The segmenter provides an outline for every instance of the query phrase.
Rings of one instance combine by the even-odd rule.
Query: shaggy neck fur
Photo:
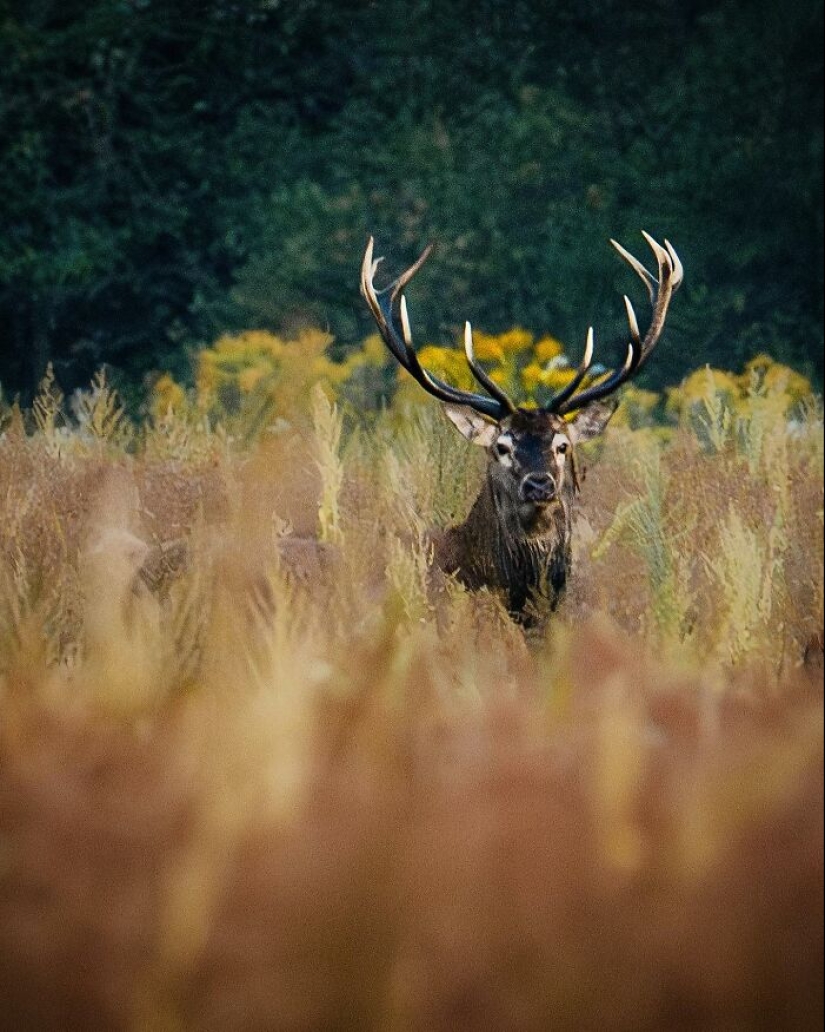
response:
[[[472,590],[484,587],[505,591],[510,612],[519,616],[531,599],[545,600],[554,608],[564,587],[570,560],[570,544],[572,524],[572,485],[564,485],[557,499],[544,508],[535,510],[534,519],[526,522],[515,501],[489,475],[464,524],[448,529],[442,540],[436,544],[435,562],[447,573],[456,574],[461,582]]]

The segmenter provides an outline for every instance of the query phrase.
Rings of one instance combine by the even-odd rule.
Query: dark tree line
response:
[[[734,368],[761,349],[819,378],[822,373],[822,3],[727,0],[583,0],[575,5],[532,0],[176,0],[0,0],[0,380],[4,393],[29,392],[51,360],[64,387],[85,382],[103,362],[135,388],[157,368],[185,375],[191,350],[226,330],[258,325],[287,330],[307,321],[331,328],[342,352],[370,330],[357,291],[357,270],[367,233],[374,232],[393,267],[412,260],[430,238],[439,246],[409,297],[424,339],[444,341],[466,317],[492,332],[520,324],[580,348],[585,327],[594,322],[609,356],[623,318],[619,293],[633,286],[605,244],[614,235],[638,251],[640,227],[675,241],[688,269],[687,285],[672,313],[671,341],[650,371],[658,382],[672,382],[703,361]]]

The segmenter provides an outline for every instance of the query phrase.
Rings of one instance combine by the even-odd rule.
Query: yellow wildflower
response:
[[[164,372],[155,383],[152,392],[151,410],[156,417],[161,417],[170,411],[176,411],[183,407],[186,397],[184,390],[173,378],[170,374]]]
[[[334,385],[341,384],[348,376],[351,371],[342,364],[334,363],[324,355],[313,358],[309,366],[310,380],[320,382],[325,381],[329,384]]]
[[[555,338],[551,336],[545,336],[537,342],[534,348],[534,354],[536,359],[539,363],[544,364],[558,357],[564,353],[564,349],[561,343]]]
[[[544,370],[542,381],[544,387],[554,392],[558,391],[568,385],[575,375],[575,370],[568,366],[552,366]]]
[[[811,396],[813,392],[810,382],[803,376],[786,366],[779,364],[774,364],[771,369],[766,372],[764,382],[764,388],[770,393],[781,393],[787,395],[788,399],[793,402],[802,400]]]
[[[670,389],[668,405],[678,410],[684,406],[699,402],[706,398],[710,389],[714,393],[728,396],[731,401],[741,396],[741,384],[735,375],[721,370],[705,367],[696,370],[687,377],[679,387]]]
[[[427,371],[461,389],[472,389],[474,382],[463,353],[456,349],[429,345],[422,348],[418,355],[420,363]],[[401,374],[406,377],[408,373]]]
[[[217,385],[217,371],[214,353],[208,352],[202,352],[199,356],[195,380],[198,394],[202,401],[213,393]]]
[[[386,346],[381,337],[377,334],[373,334],[364,341],[360,354],[366,364],[381,366],[386,361],[388,352]]]
[[[757,373],[763,376],[770,368],[776,364],[770,356],[763,352],[753,357],[745,366],[745,374]]]
[[[637,429],[655,423],[655,410],[661,400],[661,395],[656,392],[639,388],[631,384],[623,388],[620,404],[612,420],[612,425],[628,427],[632,429]]]
[[[521,375],[522,385],[526,393],[530,395],[540,387],[544,385],[545,369],[536,361],[532,361],[521,370]]]
[[[810,396],[812,392],[811,384],[807,379],[789,367],[774,360],[766,354],[759,354],[746,364],[744,373],[741,379],[744,391],[756,390],[767,394],[786,395],[789,403],[798,402]]]
[[[739,392],[739,385],[736,377],[731,373],[721,370],[709,368],[696,370],[684,383],[685,394],[691,399],[705,397],[710,383],[715,393],[728,394],[735,397]]]
[[[238,384],[242,394],[250,394],[259,384],[265,374],[265,370],[261,365],[257,365],[241,370],[238,376]]]
[[[320,330],[312,328],[301,330],[297,343],[299,347],[305,355],[323,355],[334,339],[332,335]],[[286,345],[293,347],[295,345]]]
[[[283,340],[270,332],[261,330],[250,330],[243,333],[234,339],[238,352],[250,354],[259,354],[278,359],[284,354],[285,344]]]
[[[474,332],[473,336],[474,350],[476,356],[480,361],[501,363],[504,359],[504,350],[501,342],[501,338],[480,332]]]
[[[531,349],[533,346],[534,339],[533,334],[519,327],[516,327],[498,336],[499,346],[505,354],[516,354]]]

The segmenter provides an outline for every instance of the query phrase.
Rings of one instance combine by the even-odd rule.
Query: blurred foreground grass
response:
[[[703,1029],[810,1028],[822,1018],[822,800],[823,452],[821,407],[808,388],[763,359],[738,378],[701,370],[669,397],[664,427],[641,392],[629,392],[606,437],[591,451],[577,519],[575,564],[569,595],[545,632],[527,641],[493,596],[428,587],[425,529],[463,516],[479,482],[480,463],[432,406],[404,398],[368,417],[347,408],[343,380],[312,389],[325,344],[311,340],[314,358],[271,382],[251,375],[229,405],[200,383],[200,398],[170,397],[141,428],[129,423],[102,377],[68,407],[49,378],[31,412],[3,411],[0,468],[0,1024],[8,1028],[383,1030]]]

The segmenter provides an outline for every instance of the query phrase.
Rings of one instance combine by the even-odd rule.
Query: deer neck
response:
[[[449,531],[447,536],[449,563],[468,587],[477,588],[484,586],[506,590],[512,611],[521,609],[529,597],[537,592],[549,597],[554,603],[564,586],[570,559],[570,544],[572,525],[572,492],[563,492],[556,503],[542,515],[534,527],[524,528],[515,501],[488,476],[465,521]]]

